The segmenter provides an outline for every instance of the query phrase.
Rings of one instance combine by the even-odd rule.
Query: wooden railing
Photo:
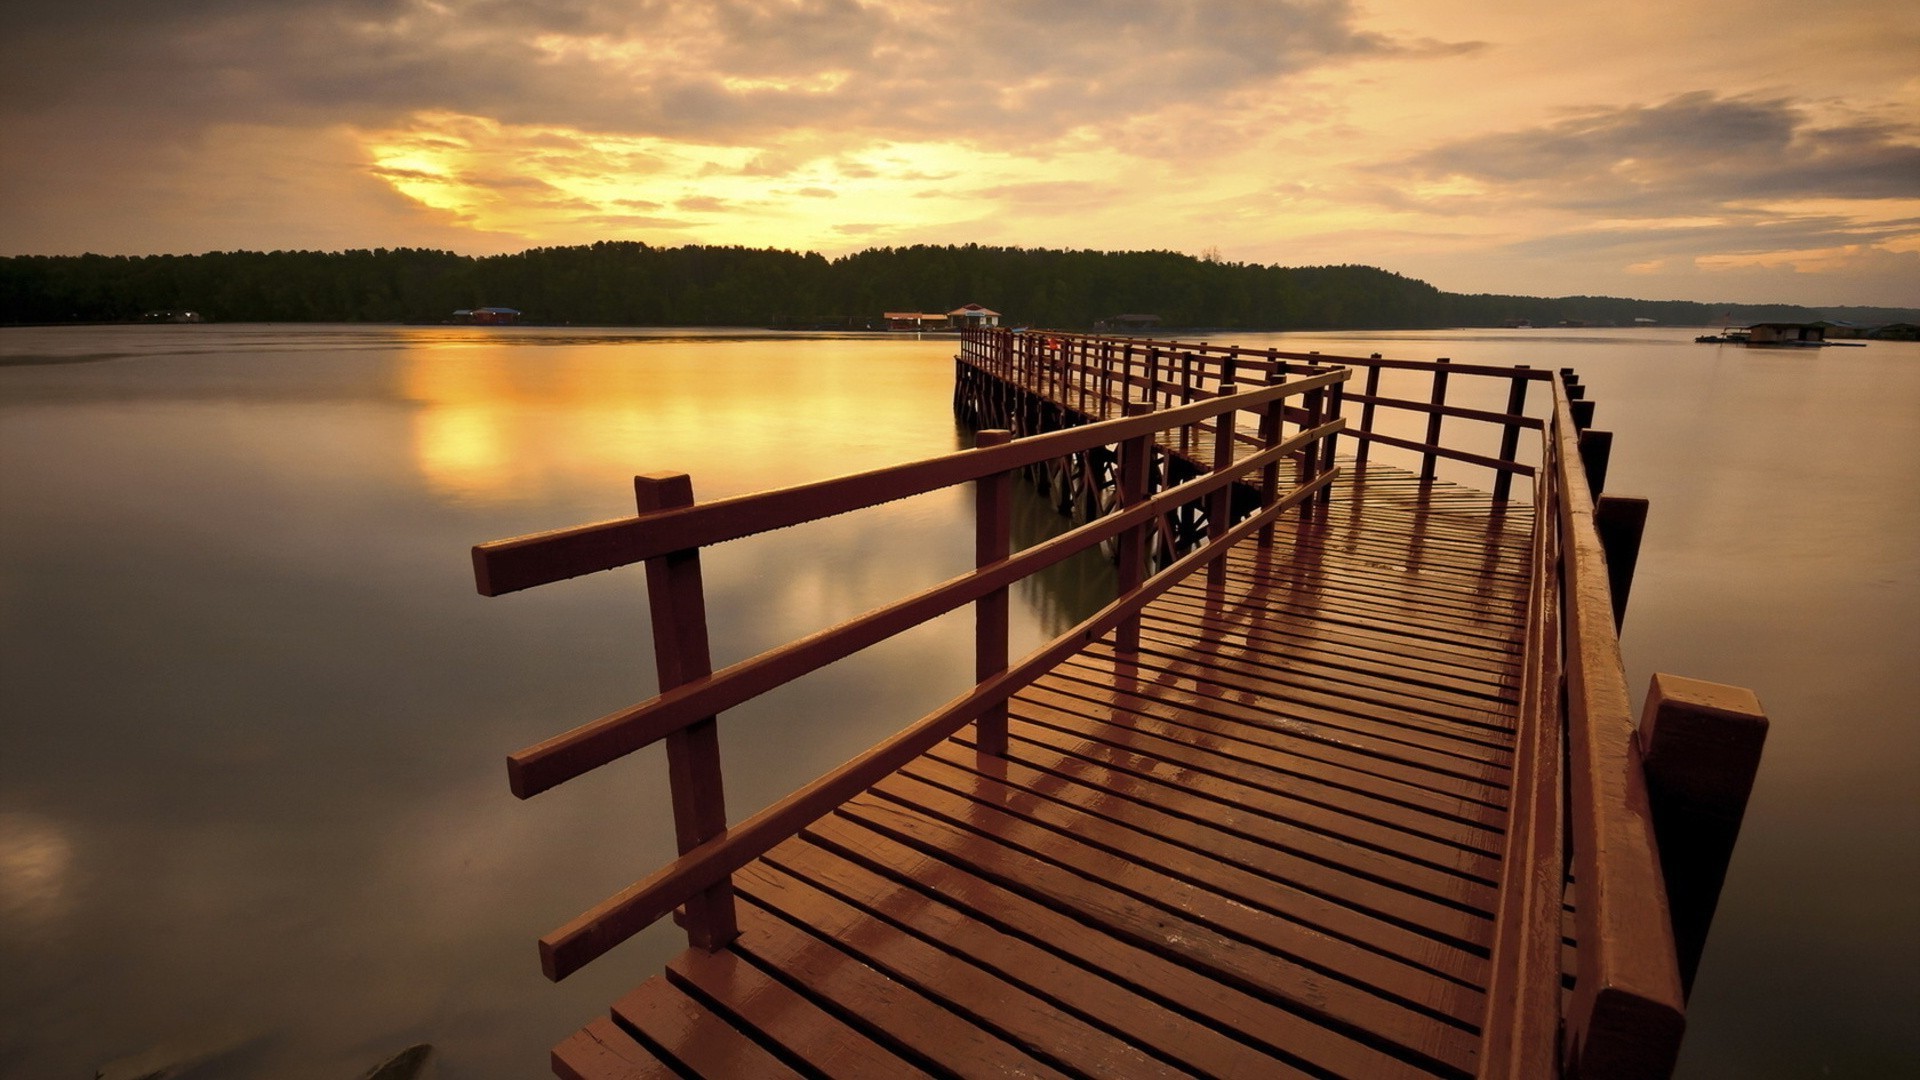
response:
[[[1346,366],[1364,373],[1364,389],[1333,388],[1334,412],[1360,405],[1358,423],[1343,434],[1357,441],[1354,466],[1364,470],[1376,445],[1417,453],[1421,479],[1434,480],[1438,460],[1451,460],[1493,471],[1491,488],[1497,505],[1509,502],[1513,476],[1532,477],[1535,467],[1518,459],[1523,430],[1542,430],[1546,421],[1526,413],[1529,385],[1552,378],[1548,370],[1453,363],[1449,358],[1420,361],[1248,348],[1241,346],[995,329],[964,332],[960,361],[1009,386],[1017,386],[1085,417],[1117,416],[1122,399],[1145,399],[1164,407],[1185,403],[1214,391],[1222,383],[1262,381],[1278,374]],[[1475,453],[1443,438],[1444,422],[1450,418],[1498,428],[1500,449],[1494,454]],[[1505,400],[1504,410],[1448,404],[1466,381],[1497,386]],[[1425,374],[1429,380],[1426,400],[1383,394],[1382,372]],[[1424,419],[1424,438],[1393,435],[1380,430],[1386,413],[1396,412]],[[1203,445],[1196,436],[1182,435],[1182,444]],[[1014,413],[1016,432],[1028,417]],[[1254,435],[1242,432],[1239,441],[1252,443]],[[1567,384],[1579,395],[1577,378]],[[1590,402],[1577,404],[1590,415]]]
[[[1757,764],[1767,722],[1747,692],[1657,675],[1646,718],[1636,731],[1617,639],[1647,506],[1643,500],[1603,496],[1611,434],[1591,428],[1594,410],[1575,372],[1331,355],[1163,341],[1105,339],[1067,334],[970,334],[960,358],[1004,383],[1087,415],[1103,415],[1116,395],[1143,393],[1156,400],[1180,400],[1215,381],[1285,372],[1291,365],[1338,365],[1364,371],[1364,390],[1344,393],[1344,402],[1361,406],[1358,425],[1343,433],[1358,443],[1352,465],[1362,479],[1374,445],[1418,454],[1420,481],[1433,482],[1439,459],[1490,469],[1496,508],[1510,502],[1513,476],[1532,479],[1531,569],[1507,849],[1493,948],[1481,1076],[1520,1078],[1556,1075],[1595,1077],[1665,1076],[1674,1066],[1684,1028],[1684,1002]],[[1682,723],[1717,725],[1712,742],[1739,750],[1702,756],[1698,735],[1669,737],[1664,757],[1684,779],[1656,776],[1661,787],[1694,789],[1688,794],[1651,793],[1642,754],[1661,756],[1655,717],[1664,681],[1709,689],[1720,703],[1684,713]],[[1499,432],[1497,454],[1473,453],[1442,441],[1447,419],[1494,426]],[[1449,404],[1466,380],[1502,384],[1506,411]],[[1427,376],[1427,400],[1381,393],[1383,371]],[[1423,438],[1387,435],[1376,426],[1393,410],[1425,419]],[[1574,971],[1563,972],[1563,909],[1574,908]],[[1547,416],[1527,415],[1528,387],[1548,383]],[[1533,466],[1521,460],[1523,430],[1539,432]],[[1684,874],[1706,879],[1681,883],[1685,894],[1670,904],[1667,886]],[[1703,788],[1719,803],[1710,814],[1697,810]]]
[[[1137,651],[1141,607],[1250,536],[1269,544],[1276,516],[1292,507],[1309,514],[1336,473],[1329,443],[1345,426],[1327,397],[1349,378],[1349,370],[1334,368],[1241,391],[1231,380],[1185,404],[1156,410],[1154,401],[1134,401],[1120,418],[1015,440],[998,431],[981,431],[977,448],[918,462],[781,490],[697,504],[685,474],[637,477],[637,516],[479,545],[472,552],[479,592],[495,595],[639,562],[646,564],[660,694],[510,756],[509,781],[516,796],[530,797],[659,740],[666,743],[679,858],[540,940],[542,967],[559,980],[677,908],[693,945],[715,949],[735,936],[731,873],[964,726],[976,721],[983,751],[1005,746],[1005,700],[1088,642],[1112,630],[1122,654]],[[966,483],[977,484],[977,569],[836,626],[713,672],[708,654],[699,551],[704,547]],[[976,605],[977,683],[970,690],[871,749],[736,825],[727,826],[716,727],[719,713],[966,604]],[[1119,498],[1115,512],[1017,553],[1010,553],[1007,486],[1014,471],[1094,447],[1118,447]],[[1010,584],[1099,543],[1118,541],[1119,595],[1111,604],[1014,665],[1007,662],[1007,594]],[[1145,479],[1155,434],[1209,422],[1215,432],[1232,435],[1242,412],[1255,415],[1264,440],[1250,456],[1218,455],[1210,472],[1155,493]],[[1144,567],[1145,531],[1152,522],[1195,500],[1210,506],[1207,542],[1151,577]],[[1257,475],[1262,498],[1252,514],[1230,524],[1225,492]],[[1283,493],[1276,481],[1282,462],[1298,461],[1297,482]]]
[[[1440,459],[1491,470],[1496,507],[1509,503],[1513,476],[1531,479],[1531,571],[1503,882],[1494,926],[1480,1075],[1490,1077],[1666,1075],[1677,1057],[1686,997],[1757,762],[1766,719],[1746,692],[1660,676],[1636,732],[1617,639],[1645,502],[1595,495],[1603,489],[1610,437],[1590,428],[1594,408],[1573,372],[1335,355],[998,329],[966,333],[958,363],[1009,430],[982,430],[975,449],[877,471],[699,505],[684,474],[636,478],[637,516],[482,545],[473,550],[478,590],[490,596],[638,562],[646,564],[661,694],[510,756],[512,791],[527,798],[656,741],[666,741],[680,857],[541,940],[543,970],[558,980],[676,908],[694,945],[715,949],[734,936],[730,874],[971,721],[981,753],[1004,753],[1007,698],[1088,642],[1112,630],[1120,654],[1136,652],[1141,607],[1205,565],[1214,583],[1228,547],[1254,536],[1269,544],[1276,515],[1291,507],[1310,515],[1335,476],[1335,436],[1356,440],[1351,466],[1361,479],[1375,445],[1416,454],[1422,482],[1433,482]],[[976,484],[976,570],[717,672],[710,670],[699,564],[700,548],[964,483]],[[976,685],[932,714],[734,827],[726,824],[715,722],[719,713],[967,603],[976,607]],[[1119,552],[1118,598],[1017,664],[1007,658],[1007,589],[1011,583],[1108,540]],[[1015,472],[1092,451],[1112,454],[1115,512],[1015,554],[1009,549],[1008,487]],[[1716,723],[1744,746],[1742,762],[1700,761],[1681,736],[1657,738],[1654,710],[1700,687],[1715,700],[1659,730]],[[1182,506],[1205,507],[1206,540],[1152,576],[1144,561],[1147,532]],[[1172,451],[1205,463],[1190,480],[1153,491],[1148,463]],[[1492,427],[1499,450],[1481,454],[1443,442],[1449,420]],[[1427,377],[1426,399],[1382,393],[1382,372]],[[1575,910],[1572,993],[1563,995],[1563,908]],[[1393,412],[1425,422],[1422,438],[1385,434],[1376,426]],[[1458,404],[1463,385],[1481,399],[1505,393],[1506,411]],[[1528,387],[1548,383],[1547,415],[1527,415]],[[1235,521],[1233,488],[1257,492],[1250,514]],[[1342,402],[1362,406],[1357,428],[1341,417]],[[1283,493],[1277,478],[1289,460],[1298,479]],[[1362,393],[1344,390],[1354,369],[1365,373]]]

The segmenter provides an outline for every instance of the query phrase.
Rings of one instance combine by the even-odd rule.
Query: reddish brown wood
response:
[[[1150,463],[1151,443],[1146,437],[1128,439],[1120,444],[1116,494],[1118,508],[1124,511],[1142,502],[1148,493],[1148,471]],[[1146,535],[1140,527],[1126,529],[1118,538],[1117,587],[1120,597],[1126,597],[1137,591],[1145,575]],[[1121,622],[1116,637],[1117,646],[1123,654],[1137,650],[1138,624],[1137,617]],[[1152,402],[1130,402],[1124,407],[1127,418],[1150,415],[1155,410]],[[1157,359],[1157,350],[1149,353],[1150,364]]]
[[[1683,989],[1690,993],[1758,769],[1769,723],[1757,697],[1746,689],[1656,673],[1646,696],[1639,732]]]
[[[552,1071],[563,1080],[677,1080],[679,1074],[608,1019],[602,1018],[593,1021],[552,1049],[550,1063]]]
[[[647,560],[646,571],[656,667],[661,690],[669,690],[710,675],[711,669],[702,578],[698,550],[687,550]],[[666,737],[668,771],[678,849],[683,855],[727,830],[716,716],[707,716]],[[681,916],[690,944],[710,950],[722,946],[737,934],[729,885],[719,881],[687,900]],[[635,477],[636,500],[641,514],[689,506],[694,502],[690,478],[685,474],[655,474]]]
[[[985,568],[1008,557],[1011,551],[1011,520],[1012,474],[1003,473],[976,481],[976,568]],[[983,682],[1006,671],[1009,657],[1009,589],[1003,586],[975,601],[975,682]],[[990,706],[976,719],[979,752],[998,756],[1006,751],[1006,706],[1002,701]],[[976,434],[976,447],[1001,446],[1012,439],[1010,430],[984,430]]]
[[[1502,462],[1512,464],[1517,458],[1520,427],[1540,425],[1543,430],[1543,422],[1530,418],[1518,419],[1524,412],[1529,379],[1517,373],[1512,380],[1506,410],[1509,420],[1503,421],[1499,457]],[[1496,471],[1493,492],[1494,503],[1498,507],[1504,507],[1510,499],[1512,473],[1505,470]],[[1519,371],[1528,371],[1527,365],[1520,365]]]
[[[724,1077],[765,1077],[769,1080],[798,1080],[801,1074],[760,1046],[756,1041],[662,978],[650,979],[615,1003],[612,1011],[616,1023],[674,1063],[678,1069],[699,1076]]]
[[[1441,424],[1445,414],[1438,410],[1446,404],[1450,359],[1443,357],[1436,360],[1436,367],[1432,375],[1432,386],[1430,404],[1436,408],[1429,415],[1424,444],[1429,448],[1440,447]],[[1431,448],[1423,453],[1420,474],[1422,483],[1430,482],[1435,478],[1436,456]]]
[[[1216,417],[1211,459],[1213,471],[1217,473],[1224,472],[1232,468],[1235,449],[1235,429],[1238,413],[1237,408],[1230,408]],[[1232,495],[1231,489],[1222,487],[1212,495],[1207,504],[1208,538],[1216,542],[1224,536],[1228,528]],[[1208,586],[1217,589],[1223,585],[1225,576],[1225,560],[1217,560],[1208,567]],[[1238,390],[1232,382],[1220,385],[1219,394],[1223,397],[1232,397]]]
[[[1614,627],[1603,552],[1593,521],[1593,499],[1578,462],[1577,431],[1568,399],[1557,393],[1551,447],[1561,539],[1566,621],[1566,689],[1568,713],[1569,830],[1574,878],[1579,882],[1579,969],[1562,1044],[1566,1071],[1581,1077],[1665,1075],[1672,1071],[1684,1027],[1684,1003],[1641,762]]]
[[[1603,547],[1616,630],[1623,625],[1649,509],[1648,499],[1602,494],[1595,507],[1594,521]]]
[[[1590,491],[1598,497],[1605,491],[1605,482],[1611,454],[1612,432],[1593,429],[1581,430],[1578,443],[1580,456]]]

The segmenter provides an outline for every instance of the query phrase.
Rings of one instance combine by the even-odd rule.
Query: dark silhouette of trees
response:
[[[23,256],[0,258],[0,324],[133,321],[148,312],[191,310],[218,321],[440,322],[456,309],[495,305],[517,307],[533,322],[588,325],[875,326],[885,310],[944,311],[972,301],[1000,310],[1011,323],[1077,329],[1118,314],[1156,314],[1164,327],[1235,329],[1375,329],[1534,324],[1628,325],[1638,318],[1679,325],[1829,318],[1865,323],[1920,322],[1920,312],[1896,309],[1764,307],[1598,297],[1546,298],[1445,293],[1424,282],[1365,265],[1288,267],[1226,262],[1168,251],[1109,252],[963,245],[872,248],[829,261],[817,253],[729,246],[656,247],[645,243],[611,241],[480,258],[424,249],[247,252],[143,256]]]

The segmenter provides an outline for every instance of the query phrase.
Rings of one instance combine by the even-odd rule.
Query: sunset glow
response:
[[[1547,15],[1512,3],[1158,0],[1118,8],[1060,3],[961,5],[940,0],[727,0],[508,6],[489,0],[294,0],[269,7],[194,3],[81,15],[59,7],[21,14],[1,48],[0,254],[422,246],[479,254],[607,240],[786,247],[835,255],[874,245],[962,243],[1219,252],[1226,260],[1282,264],[1371,263],[1458,291],[1577,292],[1720,300],[1920,303],[1920,14],[1891,0],[1848,0],[1807,25],[1781,0],[1734,0],[1676,12],[1668,4],[1578,2]],[[1741,30],[1795,18],[1792,46],[1775,48]]]

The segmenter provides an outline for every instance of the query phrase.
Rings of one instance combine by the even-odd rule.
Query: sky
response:
[[[0,255],[427,247],[480,255],[607,240],[779,247],[837,255],[867,247],[924,243],[1178,251],[1250,264],[1375,264],[1451,291],[1920,307],[1920,5],[1907,0],[1604,0],[1029,0],[168,0],[0,0]]]

